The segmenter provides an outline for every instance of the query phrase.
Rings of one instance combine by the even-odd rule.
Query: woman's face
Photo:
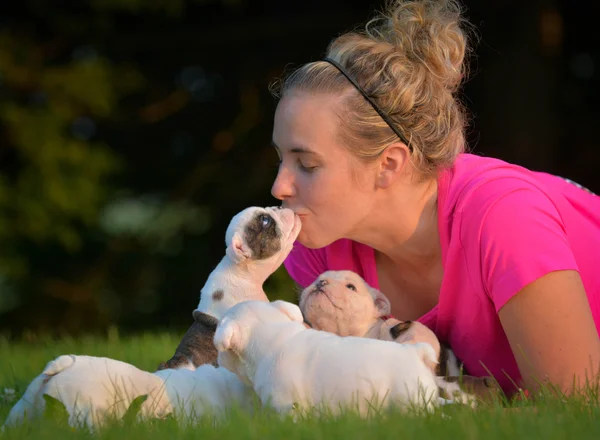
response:
[[[272,195],[283,202],[283,206],[291,209],[302,218],[302,228],[297,241],[310,248],[321,248],[340,238],[351,238],[362,222],[369,216],[375,190],[375,168],[358,160],[340,143],[338,131],[340,126],[338,113],[339,99],[331,95],[293,92],[282,98],[277,107],[274,119],[273,142],[281,161],[276,179],[272,187]]]

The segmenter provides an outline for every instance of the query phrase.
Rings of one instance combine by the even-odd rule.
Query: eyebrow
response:
[[[290,149],[289,152],[299,154],[307,154],[317,156],[321,156],[317,152],[305,147],[304,147],[297,146]],[[280,152],[280,148],[276,145],[274,141],[271,141],[271,145],[278,151]]]

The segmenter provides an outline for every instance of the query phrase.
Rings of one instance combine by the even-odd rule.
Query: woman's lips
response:
[[[291,207],[284,204],[282,204],[282,207],[287,209],[291,209],[295,214],[301,217],[308,215],[306,214],[308,213],[304,212],[300,209],[300,210],[296,208]]]

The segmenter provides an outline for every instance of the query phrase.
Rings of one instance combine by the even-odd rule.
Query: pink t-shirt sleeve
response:
[[[300,286],[304,288],[311,284],[320,274],[327,270],[325,249],[309,249],[296,242],[293,249],[284,262],[284,265],[291,278]]]
[[[517,179],[499,179],[487,183],[476,189],[462,210],[461,241],[470,271],[480,271],[480,274],[473,274],[470,278],[479,275],[486,293],[493,303],[497,312],[510,299],[527,285],[552,271],[572,269],[579,270],[567,237],[564,224],[556,207],[547,195],[542,190],[527,182]]]

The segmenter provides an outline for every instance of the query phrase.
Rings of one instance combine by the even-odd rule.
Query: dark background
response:
[[[247,206],[276,204],[269,191],[276,172],[276,157],[270,146],[274,102],[267,85],[288,68],[321,58],[331,38],[369,19],[383,1],[312,0],[299,2],[232,0],[121,0],[4,2],[0,10],[0,330],[12,338],[25,335],[103,332],[112,325],[127,331],[188,327],[206,277],[225,253],[224,232],[232,216]],[[474,0],[465,2],[467,18],[476,26],[480,37],[470,64],[471,76],[461,93],[472,118],[468,133],[469,147],[475,152],[568,177],[600,193],[598,117],[600,70],[598,28],[599,2],[551,1]],[[295,298],[287,275],[280,269],[266,285],[271,298]]]

